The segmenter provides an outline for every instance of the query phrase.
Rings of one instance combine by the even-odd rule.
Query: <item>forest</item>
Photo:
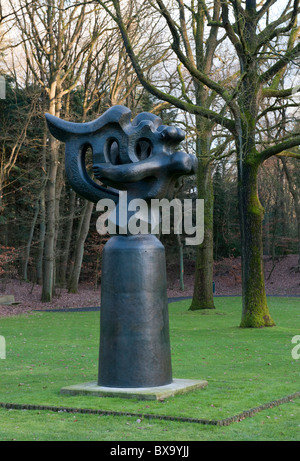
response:
[[[133,117],[144,111],[158,115],[166,125],[179,126],[187,135],[180,148],[198,157],[197,175],[179,181],[176,192],[178,198],[198,197],[205,202],[205,231],[203,243],[196,248],[184,246],[184,237],[161,235],[167,250],[167,261],[176,265],[181,282],[185,265],[193,261],[194,288],[190,309],[214,309],[213,282],[215,264],[226,258],[240,258],[243,301],[241,327],[273,326],[274,322],[268,310],[262,256],[268,256],[274,268],[279,258],[297,254],[297,263],[290,269],[300,275],[300,132],[299,101],[300,89],[299,0],[125,0],[93,1],[71,0],[3,0],[0,7],[0,273],[2,282],[9,278],[28,281],[41,286],[41,302],[50,303],[59,288],[67,288],[69,293],[77,293],[81,282],[87,282],[98,288],[101,284],[101,252],[109,236],[100,236],[96,230],[97,213],[94,204],[81,198],[71,189],[65,176],[64,145],[51,136],[46,125],[45,112],[73,122],[93,121],[113,105],[124,105],[130,109]],[[87,152],[87,168],[91,175],[92,153]]]

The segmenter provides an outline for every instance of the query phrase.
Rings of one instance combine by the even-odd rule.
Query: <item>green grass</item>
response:
[[[300,361],[292,358],[292,337],[300,333],[300,300],[296,298],[269,298],[270,311],[277,327],[261,329],[240,329],[241,298],[216,298],[217,311],[188,311],[189,302],[174,303],[169,306],[173,378],[206,379],[210,384],[204,389],[167,399],[163,402],[130,400],[105,397],[60,395],[60,389],[64,386],[97,380],[99,332],[99,313],[38,313],[1,319],[0,334],[5,337],[7,345],[7,359],[0,361],[0,402],[99,409],[219,420],[299,391]],[[300,440],[300,399],[263,412],[227,427],[202,426],[195,424],[142,419],[139,423],[135,417],[120,417],[89,415],[77,415],[34,411],[0,410],[0,440],[188,440]]]

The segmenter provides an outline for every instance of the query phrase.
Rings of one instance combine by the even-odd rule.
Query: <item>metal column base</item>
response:
[[[98,386],[118,388],[138,388],[164,386],[172,383],[171,355],[170,349],[166,273],[165,252],[164,247],[154,235],[145,235],[123,236],[118,235],[110,238],[103,249],[101,292],[101,318]]]

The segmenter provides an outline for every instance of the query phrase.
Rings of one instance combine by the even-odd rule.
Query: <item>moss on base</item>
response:
[[[213,303],[202,302],[198,300],[196,301],[193,300],[191,305],[189,309],[190,311],[201,310],[209,309],[211,310],[215,309],[214,303],[212,302]]]
[[[263,306],[259,305],[252,307],[251,311],[245,309],[243,312],[242,318],[240,326],[242,328],[259,328],[277,326],[273,320],[270,315],[268,307],[266,301]]]

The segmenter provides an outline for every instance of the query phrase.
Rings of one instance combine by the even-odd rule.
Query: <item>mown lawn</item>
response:
[[[7,347],[7,359],[0,361],[0,402],[98,409],[219,420],[299,391],[300,361],[292,358],[292,337],[300,334],[300,298],[269,298],[269,307],[277,327],[261,329],[240,329],[241,299],[237,297],[216,298],[217,311],[189,312],[189,301],[174,303],[169,306],[173,373],[173,378],[206,379],[210,384],[204,389],[167,399],[162,402],[79,396],[60,395],[60,390],[63,386],[97,380],[99,332],[99,313],[41,313],[0,319],[0,335],[5,336]],[[165,441],[230,440],[300,440],[300,398],[293,402],[260,412],[253,417],[226,427],[202,426],[198,424],[161,421],[130,417],[86,415],[0,409],[0,440],[108,440],[112,441],[139,440]]]

